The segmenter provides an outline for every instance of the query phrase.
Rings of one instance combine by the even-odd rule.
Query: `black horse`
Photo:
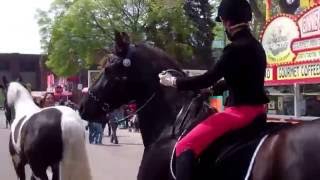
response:
[[[175,144],[178,138],[186,128],[206,117],[211,112],[203,104],[201,98],[191,105],[195,107],[183,106],[191,102],[195,94],[191,92],[179,92],[175,89],[161,86],[159,82],[158,74],[164,70],[171,69],[172,74],[183,76],[183,72],[167,54],[157,48],[143,44],[131,45],[127,33],[116,33],[115,42],[115,53],[119,58],[105,67],[104,71],[90,89],[88,95],[83,98],[80,108],[80,113],[83,119],[90,120],[125,104],[134,99],[140,109],[138,113],[143,143],[145,148],[138,175],[138,180],[164,180],[173,179],[170,170],[170,162]],[[252,171],[247,174],[252,180],[287,180],[318,179],[320,175],[320,151],[320,121],[315,121],[285,128],[266,136],[260,147],[260,151],[255,152],[256,156],[255,163],[250,163]],[[204,152],[196,168],[195,179],[245,179],[234,175],[237,171],[245,166],[242,162],[252,149],[253,137],[242,140],[247,143],[239,144],[223,155],[219,152],[216,156],[213,151]],[[233,140],[243,136],[239,131],[234,133]],[[183,110],[176,119],[178,112],[182,107],[192,110],[192,112]],[[219,149],[219,142],[215,142],[212,149]],[[261,137],[260,129],[253,129],[257,131],[254,135]],[[266,119],[261,115],[261,123]],[[256,127],[266,126],[262,124]],[[214,156],[219,158],[210,158]]]

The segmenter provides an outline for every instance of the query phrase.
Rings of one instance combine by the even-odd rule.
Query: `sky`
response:
[[[36,9],[41,8],[39,9],[47,10],[53,0],[0,0],[0,53],[15,53],[34,54],[38,54],[42,52],[40,45],[40,41],[39,30],[36,18],[35,17],[36,13]]]

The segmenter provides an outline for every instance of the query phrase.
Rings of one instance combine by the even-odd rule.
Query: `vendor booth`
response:
[[[280,115],[283,118],[288,118],[308,120],[316,117],[320,117],[320,5],[316,5],[296,15],[281,14],[270,19],[260,37],[261,41],[266,52],[268,65],[265,79],[266,89],[269,94],[270,102],[268,106],[268,113],[276,117]]]

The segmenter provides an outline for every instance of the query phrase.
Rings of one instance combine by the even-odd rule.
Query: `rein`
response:
[[[155,96],[157,94],[154,92],[150,98],[140,107],[133,113],[131,114],[136,114],[142,110],[143,110],[143,108],[147,106],[147,103],[148,105]],[[133,115],[129,115],[125,116],[126,117],[119,119],[121,120],[117,120],[117,123],[120,123],[124,121],[128,118],[132,116]]]
[[[94,94],[93,92],[89,91],[88,93],[89,97],[93,99],[94,101],[98,103],[102,103],[102,107],[101,107],[104,112],[107,113],[107,112],[110,108],[110,105],[109,104],[102,101],[95,95]],[[143,110],[143,108],[145,108],[151,101],[155,96],[156,94],[156,92],[154,92],[141,107],[140,107],[132,114],[135,114]],[[124,121],[128,118],[132,116],[133,115],[129,115],[125,116],[126,117],[119,119],[121,120],[117,120],[117,123],[120,123]]]

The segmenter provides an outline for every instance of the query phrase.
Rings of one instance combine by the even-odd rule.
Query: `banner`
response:
[[[283,66],[279,66],[277,70],[277,80],[287,80],[302,79],[319,78],[320,76],[320,63],[312,63],[310,64],[293,65]]]

